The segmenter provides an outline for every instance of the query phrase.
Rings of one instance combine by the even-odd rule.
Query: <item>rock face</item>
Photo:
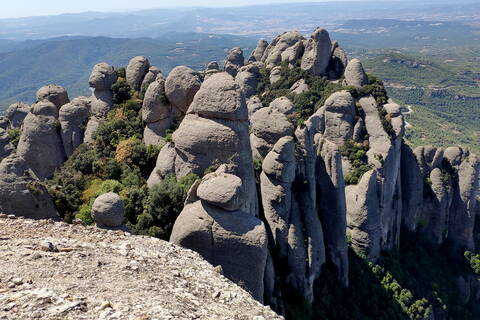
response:
[[[480,160],[477,156],[472,154],[467,150],[457,147],[453,147],[445,149],[445,157],[450,165],[446,165],[444,169],[447,175],[451,176],[453,171],[453,198],[449,213],[448,236],[459,249],[467,248],[471,251],[475,250],[474,233],[473,233],[476,217],[475,210],[478,203],[477,199],[479,187]],[[456,170],[451,170],[450,166],[454,168]],[[456,172],[458,177],[454,177]],[[446,176],[442,176],[444,181]]]
[[[10,142],[10,138],[7,130],[0,128],[0,158],[5,158],[11,154],[14,150],[15,148]]]
[[[27,104],[21,102],[17,102],[17,103],[10,105],[6,112],[6,116],[7,116],[9,122],[9,126],[7,126],[11,129],[16,129],[20,128],[26,116],[29,112],[31,107]]]
[[[172,112],[172,106],[170,105],[165,93],[165,80],[160,77],[149,85],[144,98],[142,108],[142,119],[146,124],[144,132],[144,142],[148,145],[157,145],[164,144],[165,140],[164,139],[166,132],[170,127],[172,123],[174,115]]]
[[[237,74],[235,79],[244,93],[245,97],[248,98],[256,94],[257,93],[258,79],[260,75],[259,68],[255,65],[250,65],[241,68]]]
[[[358,88],[368,84],[368,79],[366,74],[360,61],[360,60],[356,59],[352,59],[348,64],[345,70],[345,81],[347,85],[353,86]]]
[[[315,75],[322,75],[326,74],[327,68],[330,61],[332,49],[331,48],[332,44],[328,32],[324,29],[319,28],[314,31],[311,37],[307,42],[305,46],[305,52],[302,59],[301,68]]]
[[[228,73],[217,73],[208,78],[197,93],[184,119],[177,130],[173,133],[174,156],[170,153],[160,153],[157,164],[164,168],[171,168],[176,177],[182,177],[190,173],[201,175],[208,167],[226,164],[232,167],[232,172],[243,180],[243,186],[249,195],[245,210],[255,216],[257,211],[257,202],[254,184],[253,163],[248,135],[248,113],[244,96],[239,86]]]
[[[225,60],[224,69],[224,71],[231,75],[232,77],[236,77],[237,74],[239,70],[243,65],[244,67],[244,58],[242,49],[238,47],[234,47],[228,54]]]
[[[418,147],[413,151],[404,145],[402,156],[402,172],[403,208],[403,216],[404,224],[410,231],[419,231],[426,234],[433,243],[440,244],[448,239],[458,250],[475,250],[473,228],[476,216],[475,212],[478,202],[474,200],[478,193],[478,179],[480,167],[478,158],[467,150],[457,146],[444,149],[427,146]]]
[[[45,186],[40,182],[35,174],[29,167],[25,160],[15,154],[12,154],[0,162],[0,212],[33,219],[59,219],[53,200],[50,196]]]
[[[116,227],[121,226],[124,220],[125,211],[123,202],[118,194],[111,192],[98,196],[95,200],[92,207],[91,215],[95,222],[98,226],[109,227]]]
[[[286,32],[281,35],[277,36],[265,50],[262,58],[262,62],[264,62],[267,67],[271,68],[276,65],[277,65],[283,61],[287,61],[292,64],[294,64],[298,58],[302,57],[303,51],[303,42],[304,38],[299,32],[295,31],[289,31],[291,32]]]
[[[180,66],[173,69],[168,76],[165,83],[165,93],[169,101],[180,113],[184,115],[188,109],[195,95],[200,88],[201,82],[194,70],[184,66]]]
[[[381,241],[381,227],[380,212],[377,185],[377,174],[375,170],[371,170],[363,175],[358,185],[352,186],[347,186],[346,190],[348,211],[347,214],[348,232],[352,240],[352,246],[358,253],[364,255],[371,260],[375,260],[379,258],[381,249],[380,245]]]
[[[271,84],[273,84],[280,80],[281,80],[281,68],[280,66],[276,66],[271,70],[269,79]]]
[[[110,90],[112,85],[116,82],[117,76],[115,72],[113,67],[106,63],[100,63],[95,65],[90,76],[89,81],[89,86],[100,91]]]
[[[257,61],[261,61],[265,51],[268,46],[268,42],[264,40],[259,40],[257,43],[256,47],[252,53],[250,59],[249,57],[249,61],[253,62]]]
[[[347,91],[341,91],[333,94],[327,99],[324,106],[325,122],[325,137],[330,141],[340,145],[345,141],[352,138],[355,117],[356,113],[355,108],[355,101],[351,94]]]
[[[155,238],[131,235],[125,232],[107,230],[45,221],[0,219],[2,234],[2,257],[0,261],[0,277],[4,286],[11,283],[13,287],[0,295],[0,318],[56,320],[61,319],[116,319],[120,320],[135,319],[179,319],[186,318],[209,319],[256,319],[280,320],[284,318],[274,313],[270,308],[260,305],[252,296],[229,280],[197,253]],[[45,240],[60,252],[42,250],[42,244]],[[5,310],[10,303],[15,303],[15,309]],[[75,277],[63,277],[62,274],[75,274]],[[14,284],[11,279],[22,278]],[[27,260],[28,255],[36,258]],[[46,277],[43,272],[52,276]]]
[[[164,78],[164,76],[162,74],[160,69],[154,66],[151,66],[148,71],[143,80],[141,85],[141,89],[142,91],[147,89],[149,85],[153,82],[158,78]]]
[[[243,194],[241,178],[225,172],[227,166],[222,166],[214,173],[206,176],[190,190],[186,205],[174,225],[170,241],[174,243],[193,250],[199,253],[214,266],[220,265],[226,277],[238,283],[243,284],[244,288],[251,293],[253,297],[259,301],[263,301],[264,289],[264,275],[267,258],[267,237],[264,225],[260,220],[249,213],[241,210],[247,198]]]
[[[150,67],[150,63],[147,57],[143,56],[138,56],[131,59],[126,69],[126,79],[128,84],[134,89],[138,91],[141,89],[142,82],[149,71]]]
[[[204,201],[228,211],[234,211],[240,209],[247,199],[246,195],[242,187],[242,182],[240,178],[231,174],[220,172],[222,173],[212,173],[205,176],[202,181],[197,190],[197,196]]]
[[[292,136],[294,131],[294,127],[285,114],[281,113],[280,111],[270,106],[266,108],[262,108],[254,113],[251,119],[251,133],[250,137],[253,156],[259,159],[264,159],[275,143],[281,138],[285,136]]]
[[[343,49],[339,45],[335,40],[332,44],[332,55],[329,66],[328,71],[328,75],[329,79],[336,80],[342,77],[348,64],[348,59],[347,55]]]
[[[290,89],[293,92],[291,93],[300,94],[309,90],[308,84],[306,83],[304,79],[301,79],[294,83]]]
[[[81,99],[75,99],[61,107],[59,113],[59,120],[61,128],[61,135],[66,157],[70,157],[78,146],[83,143],[84,137],[84,133],[89,117],[89,106],[88,101]]]
[[[315,173],[317,188],[317,196],[319,215],[323,226],[326,255],[336,268],[341,286],[348,287],[349,282],[348,277],[348,252],[346,240],[347,221],[346,202],[346,192],[342,166],[341,156],[337,145],[326,139],[318,142],[317,149],[317,154],[320,154],[315,163]]]
[[[40,102],[32,106],[32,110],[25,118],[22,131],[17,149],[17,154],[22,157],[40,180],[44,180],[51,177],[56,169],[60,167],[66,159],[65,151],[62,143],[62,139],[58,129],[59,125],[58,120],[58,109],[52,102]]]
[[[42,102],[50,102],[54,104],[57,108],[57,110],[62,106],[70,101],[67,93],[66,89],[62,87],[57,85],[52,84],[43,87],[38,90],[36,95],[37,101]]]

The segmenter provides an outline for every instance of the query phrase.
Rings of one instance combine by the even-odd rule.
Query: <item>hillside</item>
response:
[[[137,236],[121,231],[116,232],[78,225],[71,225],[61,222],[0,218],[1,237],[0,242],[0,318],[24,320],[33,319],[114,319],[118,320],[129,319],[143,320],[154,319],[206,319],[245,320],[284,319],[258,303],[246,292],[228,280],[216,269],[195,253],[157,239]]]
[[[392,98],[403,104],[412,106],[413,113],[407,115],[407,120],[411,126],[407,130],[406,139],[414,145],[429,144],[441,146],[447,146],[454,143],[460,143],[470,147],[478,152],[480,148],[480,71],[478,63],[478,56],[480,52],[480,47],[466,47],[464,48],[424,50],[405,49],[398,51],[370,51],[363,54],[365,67],[370,72],[384,79],[386,87]]]

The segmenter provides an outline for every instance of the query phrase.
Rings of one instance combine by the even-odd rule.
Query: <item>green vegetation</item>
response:
[[[280,97],[285,96],[291,100],[295,108],[295,112],[290,118],[298,125],[302,125],[304,121],[314,113],[317,109],[321,107],[329,96],[335,92],[344,89],[341,85],[328,81],[326,77],[314,76],[305,71],[300,68],[300,64],[298,61],[295,66],[289,67],[288,63],[282,63],[281,68],[281,79],[272,85],[269,80],[270,72],[266,69],[261,70],[261,77],[257,88],[257,92],[265,93],[261,95],[262,102],[266,107],[274,100]],[[290,89],[299,79],[304,79],[310,90],[298,94],[291,93]]]
[[[398,251],[383,252],[382,256],[377,263],[368,262],[350,249],[349,254],[350,270],[349,268],[350,287],[346,289],[340,288],[336,282],[335,269],[331,266],[326,266],[321,277],[316,283],[314,295],[317,298],[313,306],[295,297],[288,297],[287,318],[296,320],[309,319],[386,319],[391,320],[400,319],[426,319],[435,310],[436,314],[443,313],[446,319],[474,319],[480,313],[480,307],[472,301],[463,306],[458,300],[459,295],[455,282],[455,278],[468,273],[468,266],[466,260],[458,261],[451,255],[450,250],[447,246],[437,247],[418,234],[414,234],[404,230]],[[478,255],[475,261],[478,268]]]
[[[480,275],[480,254],[475,254],[469,251],[466,251],[464,255],[468,262],[471,268],[475,274]]]
[[[383,127],[385,131],[390,137],[394,137],[395,133],[388,115],[386,111],[383,106],[387,103],[389,98],[386,90],[382,81],[370,74],[368,74],[368,84],[360,88],[350,87],[346,87],[352,95],[357,98],[363,97],[371,95],[374,97],[377,104],[377,108],[380,119]]]
[[[21,132],[21,128],[16,128],[18,129],[11,129],[7,131],[10,143],[12,143],[15,147],[15,149],[18,145],[20,138]]]
[[[148,195],[144,194],[143,207],[143,212],[134,219],[129,219],[128,225],[134,233],[152,236],[167,240],[169,239],[174,223],[183,208],[187,193],[191,186],[199,177],[193,174],[190,174],[178,180],[172,175],[165,177],[161,183],[152,187],[148,193]]]
[[[347,140],[344,144],[340,149],[342,156],[348,159],[352,166],[351,170],[345,177],[345,183],[348,185],[354,184],[358,184],[363,174],[372,169],[372,166],[368,162],[367,152],[369,147],[368,146],[368,139],[363,143],[357,143],[352,140]]]

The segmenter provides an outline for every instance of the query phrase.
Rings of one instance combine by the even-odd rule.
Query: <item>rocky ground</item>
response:
[[[134,236],[122,231],[107,230],[44,220],[11,219],[3,215],[0,219],[0,320],[27,319],[126,319],[143,320],[166,319],[284,319],[254,300],[248,293],[224,277],[221,268],[215,268],[205,261],[196,253],[155,238]]]

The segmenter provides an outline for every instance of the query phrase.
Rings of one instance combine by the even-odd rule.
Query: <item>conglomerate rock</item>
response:
[[[264,288],[264,275],[267,257],[267,237],[264,225],[259,219],[239,208],[244,206],[241,201],[249,200],[241,195],[242,191],[240,178],[224,172],[226,166],[219,168],[213,176],[207,176],[199,183],[194,185],[190,191],[186,205],[174,225],[170,241],[174,243],[193,250],[199,253],[214,266],[220,265],[226,277],[240,284],[258,300],[263,302]],[[222,184],[210,185],[217,180],[223,180]]]
[[[57,110],[62,106],[70,101],[66,89],[63,87],[58,85],[50,84],[39,89],[36,95],[37,101],[42,102],[50,102],[54,104],[57,108]]]
[[[150,63],[147,57],[143,56],[138,56],[131,59],[126,69],[126,79],[128,84],[134,89],[138,91],[141,90],[142,83],[150,68]]]

